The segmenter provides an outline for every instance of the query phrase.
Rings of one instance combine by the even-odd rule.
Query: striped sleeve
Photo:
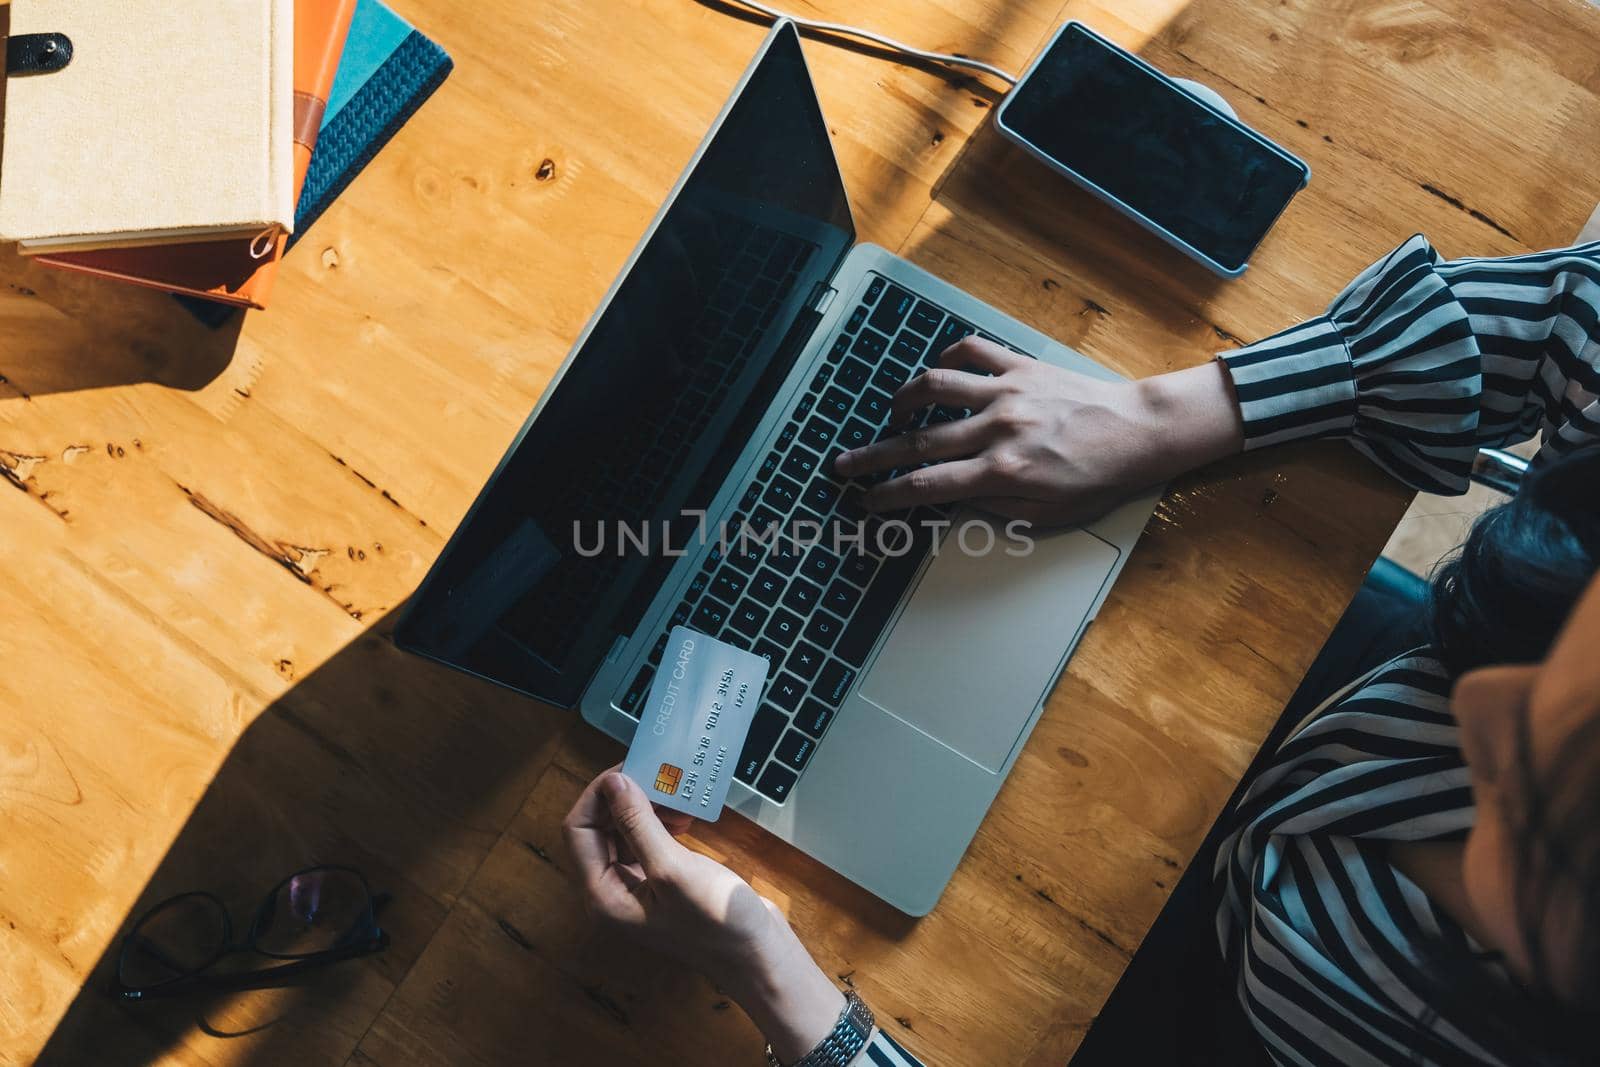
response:
[[[875,1029],[867,1044],[852,1062],[852,1067],[923,1067],[922,1063],[894,1041],[880,1029]]]
[[[1423,237],[1417,234],[1361,274],[1333,301],[1326,314],[1219,357],[1232,377],[1249,448],[1314,437],[1344,437],[1381,466],[1415,488],[1441,493],[1464,493],[1477,449],[1545,435],[1537,463],[1600,438],[1600,243],[1521,257],[1443,261]]]

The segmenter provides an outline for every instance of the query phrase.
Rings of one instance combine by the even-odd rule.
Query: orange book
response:
[[[188,243],[38,255],[34,260],[51,266],[114,279],[151,288],[198,297],[240,307],[265,308],[288,237],[275,228],[252,240],[231,239]],[[299,198],[356,5],[356,0],[294,0],[294,192]]]

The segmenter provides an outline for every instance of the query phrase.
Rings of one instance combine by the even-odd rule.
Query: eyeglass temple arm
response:
[[[253,989],[273,985],[299,974],[350,958],[375,953],[387,947],[389,940],[387,933],[379,931],[372,938],[332,950],[312,958],[297,960],[254,971],[219,974],[208,973],[191,976],[148,989],[130,989],[118,983],[114,991],[122,1000],[139,1001],[185,995],[200,989],[221,991]]]

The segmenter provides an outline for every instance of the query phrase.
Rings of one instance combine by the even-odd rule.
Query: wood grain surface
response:
[[[0,248],[0,1062],[83,1064],[445,1064],[758,1062],[760,1036],[719,991],[673,965],[590,930],[559,847],[558,821],[584,782],[622,751],[568,715],[397,652],[392,622],[506,447],[765,32],[708,0],[394,0],[458,62],[450,79],[288,257],[273,309],[213,333],[162,296],[38,268]],[[862,233],[1130,376],[1187,366],[1317,312],[1351,274],[1416,230],[1449,254],[1499,254],[1566,243],[1600,197],[1600,12],[1579,0],[1069,0],[791,0],[799,9],[1020,69],[1061,19],[1081,17],[1167,71],[1215,86],[1247,121],[1309,161],[1315,175],[1239,281],[1220,282],[1006,146],[987,122],[1001,87],[807,41]],[[734,816],[695,837],[781,903],[824,967],[861,991],[896,1038],[935,1064],[1062,1064],[1076,1046],[1259,742],[1402,512],[1409,495],[1339,444],[1254,454],[1187,479],[1168,493],[936,911],[914,922]],[[209,887],[243,915],[282,874],[319,860],[357,865],[387,893],[391,949],[291,988],[124,1009],[105,996],[112,950],[129,917],[171,892]]]

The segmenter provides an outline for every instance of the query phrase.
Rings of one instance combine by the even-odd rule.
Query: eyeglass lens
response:
[[[119,976],[124,985],[133,989],[146,989],[198,972],[212,963],[224,949],[228,934],[228,923],[224,909],[215,898],[199,894],[190,894],[172,899],[149,914],[127,938],[119,963]]]
[[[264,905],[257,922],[255,946],[261,952],[280,957],[304,957],[340,947],[359,929],[369,913],[370,899],[365,882],[353,872],[336,869],[317,869],[298,874],[277,886],[271,900]]]

